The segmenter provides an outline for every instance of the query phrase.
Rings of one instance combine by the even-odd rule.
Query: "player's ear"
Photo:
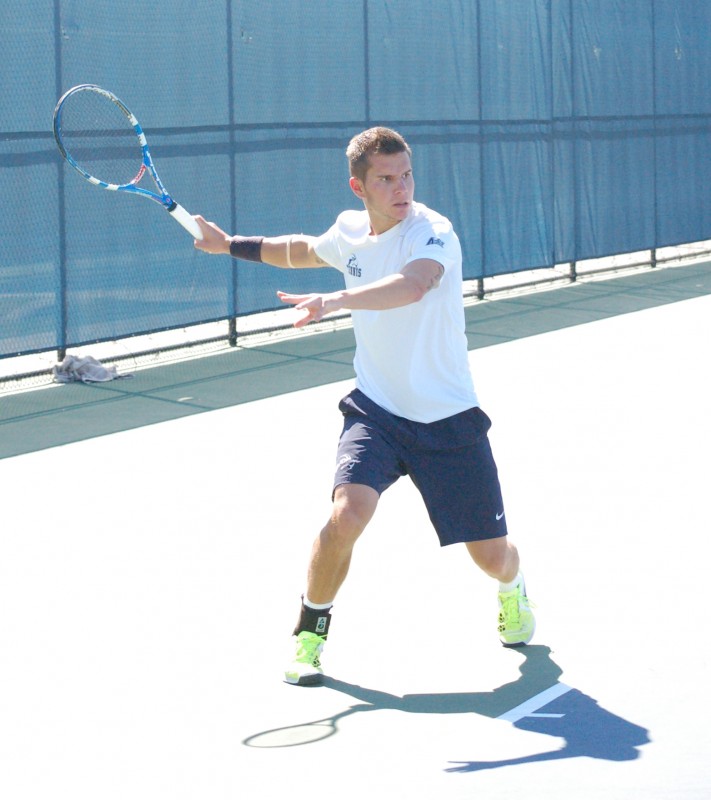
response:
[[[360,180],[354,176],[350,176],[349,183],[350,187],[353,192],[357,197],[362,198],[364,193],[362,184]]]

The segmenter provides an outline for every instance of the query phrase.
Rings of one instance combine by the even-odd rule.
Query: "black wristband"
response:
[[[230,243],[230,254],[233,258],[257,262],[262,262],[261,253],[262,242],[264,237],[250,237],[234,236]]]

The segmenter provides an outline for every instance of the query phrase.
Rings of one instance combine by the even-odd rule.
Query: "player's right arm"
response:
[[[296,234],[274,237],[250,237],[230,236],[213,222],[208,222],[199,214],[195,218],[200,226],[204,239],[195,241],[195,248],[211,254],[224,254],[247,260],[257,261],[281,268],[310,268],[330,266],[319,257],[314,248],[317,238],[302,234]]]

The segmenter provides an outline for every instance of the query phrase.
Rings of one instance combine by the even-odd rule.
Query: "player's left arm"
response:
[[[311,322],[319,321],[326,315],[342,309],[355,310],[384,310],[401,307],[420,301],[431,291],[438,287],[444,272],[443,264],[428,258],[419,258],[408,263],[401,271],[374,282],[355,288],[340,290],[333,293],[300,295],[278,292],[279,298],[285,303],[293,305],[298,310],[307,312],[295,323],[295,327],[301,327]]]

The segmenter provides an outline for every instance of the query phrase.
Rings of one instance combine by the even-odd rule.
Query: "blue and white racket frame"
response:
[[[56,142],[61,154],[70,165],[91,184],[112,191],[126,192],[146,197],[158,203],[167,210],[170,215],[196,239],[201,240],[203,236],[198,223],[181,205],[177,203],[165,189],[155,168],[144,132],[135,116],[121,100],[111,92],[93,84],[80,84],[70,89],[62,95],[55,108],[53,119],[53,131]],[[111,184],[92,176],[77,163],[62,143],[62,133],[61,120],[64,103],[70,96],[81,91],[91,91],[103,96],[115,104],[124,114],[135,132],[142,153],[141,166],[137,174],[128,184]],[[147,171],[150,173],[160,193],[156,193],[136,185]]]

